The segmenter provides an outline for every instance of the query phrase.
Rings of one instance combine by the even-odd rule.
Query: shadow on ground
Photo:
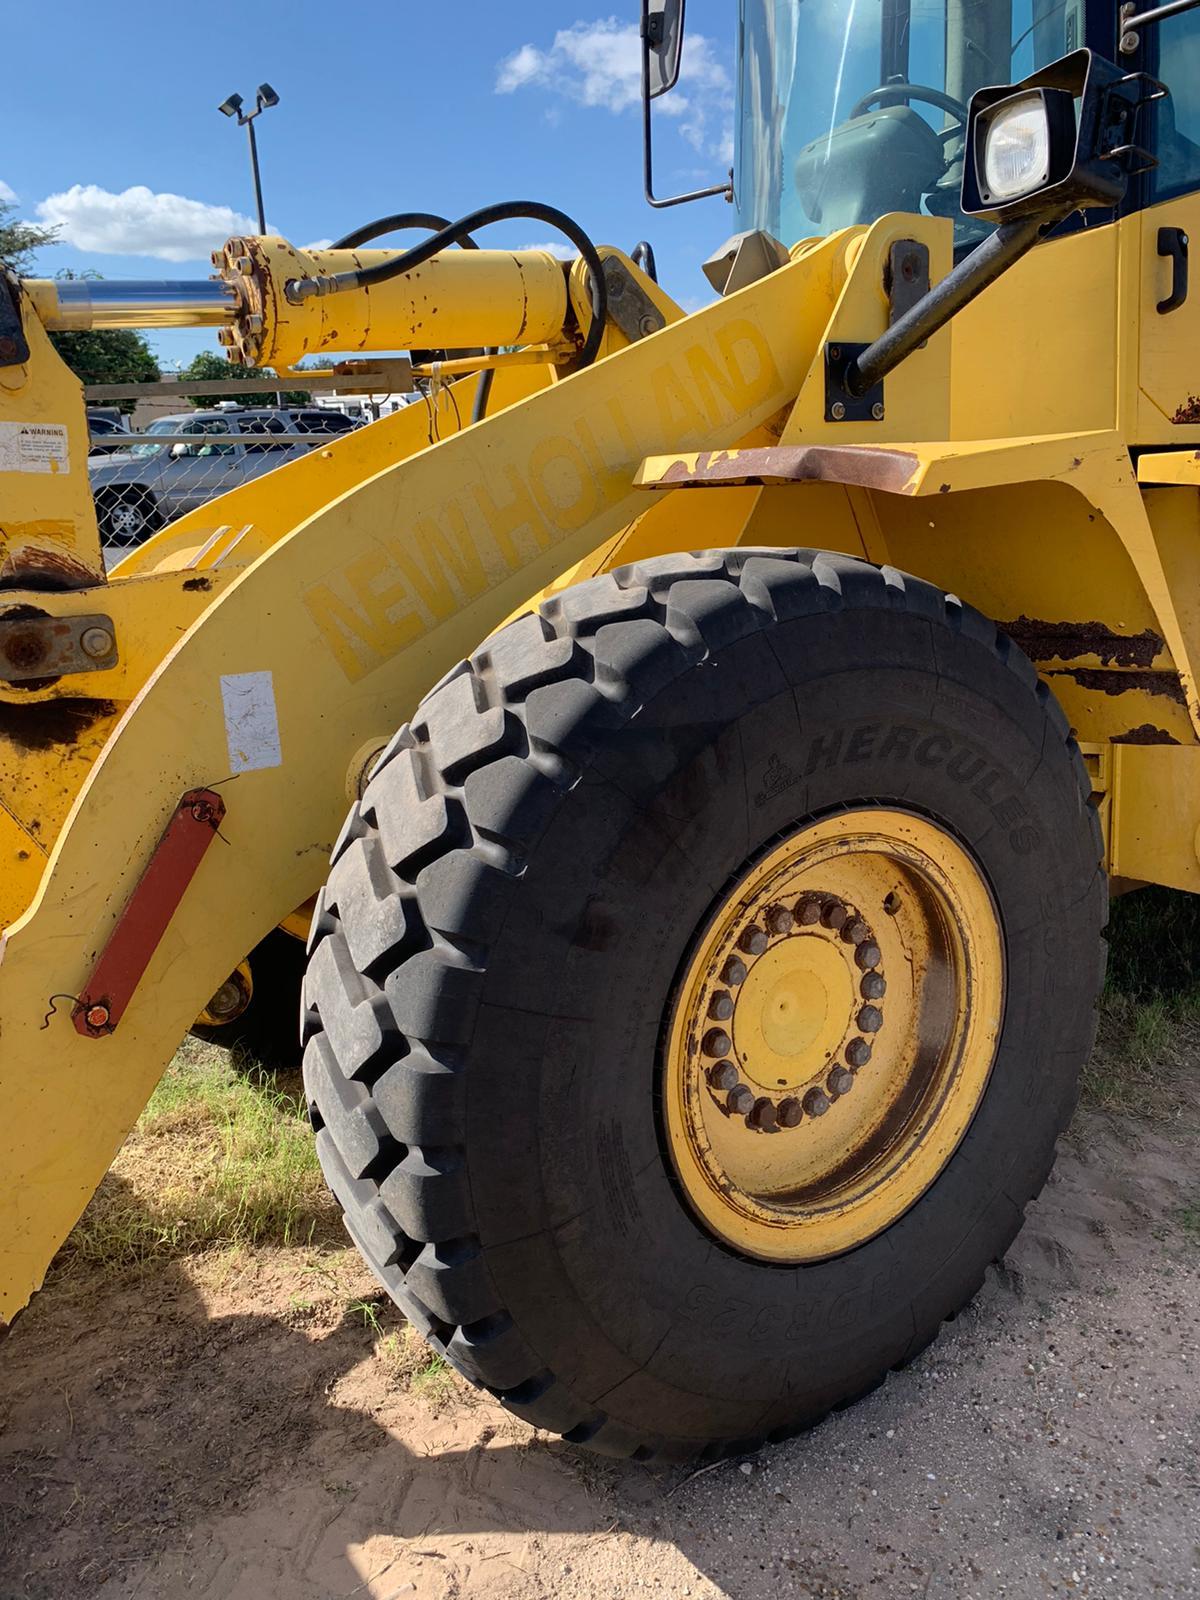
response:
[[[870,1399],[793,1444],[694,1474],[599,1461],[533,1434],[492,1404],[457,1389],[440,1408],[395,1384],[373,1354],[374,1332],[341,1291],[325,1300],[309,1288],[347,1257],[276,1251],[214,1284],[184,1264],[106,1288],[73,1273],[52,1283],[15,1327],[0,1359],[0,1600],[202,1596],[207,1600],[301,1600],[628,1595],[645,1588],[676,1596],[797,1597],[1122,1595],[1193,1596],[1200,1591],[1200,1382],[1200,1241],[1187,1219],[1195,1191],[1195,1134],[1091,1116],[1077,1119],[1052,1182],[1007,1262],[928,1354]]]

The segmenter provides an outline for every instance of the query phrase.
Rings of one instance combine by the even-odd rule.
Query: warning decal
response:
[[[67,428],[61,425],[12,422],[0,422],[0,472],[59,473],[69,471]]]

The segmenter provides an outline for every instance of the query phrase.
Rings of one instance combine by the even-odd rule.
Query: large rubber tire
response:
[[[390,745],[341,834],[313,925],[305,990],[305,1078],[321,1162],[355,1240],[387,1291],[454,1367],[528,1421],[610,1454],[674,1458],[736,1450],[801,1429],[869,1389],[924,1347],[1008,1247],[1049,1171],[1093,1037],[1107,899],[1089,783],[1063,715],[1027,660],[990,621],[930,585],[844,557],[808,552],[738,550],[649,560],[567,590],[496,634],[431,692]],[[836,1258],[794,1268],[752,1261],[715,1242],[688,1209],[675,1184],[658,1117],[660,1029],[691,940],[727,880],[796,822],[862,801],[898,804],[936,819],[968,847],[989,882],[1002,921],[1008,996],[994,1069],[968,1132],[932,1187],[883,1234]]]

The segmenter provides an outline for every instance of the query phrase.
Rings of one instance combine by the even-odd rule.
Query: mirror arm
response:
[[[652,142],[652,107],[650,91],[650,53],[651,45],[644,0],[641,32],[642,58],[643,158],[644,197],[650,206],[659,209],[709,197],[722,196],[730,203],[734,196],[732,181],[669,197],[656,197],[654,193]]]
[[[1119,49],[1123,55],[1133,54],[1139,46],[1138,29],[1193,9],[1200,4],[1200,0],[1169,0],[1166,4],[1138,13],[1135,3],[1122,4],[1119,15],[1121,33]]]

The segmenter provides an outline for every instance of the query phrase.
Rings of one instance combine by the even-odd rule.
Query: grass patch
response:
[[[1177,1211],[1176,1216],[1181,1227],[1195,1242],[1200,1243],[1200,1190],[1192,1199]]]
[[[1200,1044],[1200,897],[1153,886],[1118,898],[1112,904],[1108,929],[1109,955],[1107,977],[1100,1004],[1100,1026],[1096,1048],[1083,1076],[1084,1098],[1103,1109],[1138,1115],[1175,1116],[1188,1098],[1179,1078]]]
[[[391,1380],[422,1399],[438,1411],[452,1399],[468,1392],[449,1363],[432,1349],[415,1328],[404,1322],[394,1325],[399,1316],[388,1300],[353,1300],[347,1307],[347,1315],[360,1318],[374,1335],[374,1354]]]
[[[299,1083],[235,1065],[223,1049],[188,1038],[172,1061],[111,1170],[63,1249],[62,1263],[118,1270],[210,1249],[263,1245],[293,1245],[335,1235],[337,1212],[319,1169]]]

